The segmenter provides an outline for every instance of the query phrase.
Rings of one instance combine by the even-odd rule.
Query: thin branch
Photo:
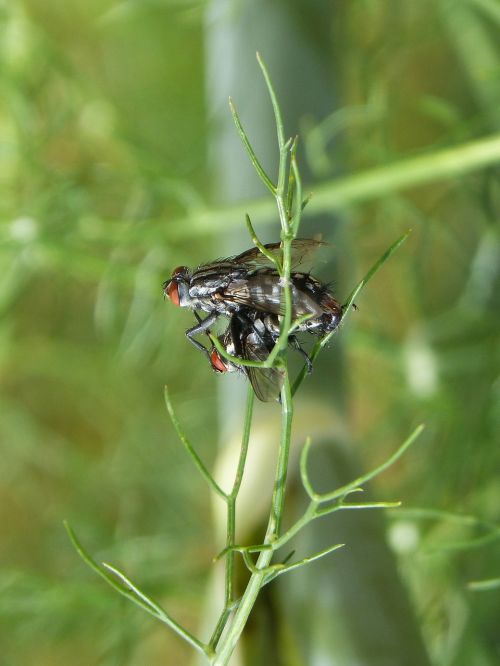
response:
[[[254,229],[248,214],[245,215],[246,221],[246,225],[250,235],[253,242],[258,248],[263,255],[275,266],[280,273],[281,269],[281,264],[278,257],[275,254],[271,253],[259,239]]]
[[[247,402],[243,432],[239,458],[232,490],[227,497],[227,525],[226,548],[227,556],[225,562],[225,598],[224,607],[216,627],[211,638],[209,645],[215,649],[230,615],[228,609],[233,605],[234,587],[234,553],[233,546],[235,542],[236,526],[236,500],[241,484],[247,456],[254,401],[254,393],[250,383],[247,390]]]
[[[328,548],[313,555],[296,562],[288,565],[280,564],[272,565],[274,566],[267,568],[272,570],[266,579],[264,584],[267,584],[284,573],[286,573],[311,563],[341,548],[345,546],[345,544],[336,544]]]
[[[97,563],[83,546],[66,520],[64,526],[73,545],[78,554],[85,563],[96,573],[118,592],[169,627],[188,643],[201,652],[208,656],[212,654],[210,648],[199,640],[174,620],[157,604],[148,597],[121,572],[110,565],[103,563],[103,568]]]
[[[292,211],[294,200],[296,197],[299,205],[300,205],[301,199],[301,194],[297,185],[296,174],[293,167],[295,161],[295,167],[297,167],[295,159],[296,159],[296,153],[298,142],[298,135],[294,139],[290,149],[290,164],[288,177],[286,206],[290,216]],[[296,189],[297,191],[297,197],[296,194]]]
[[[214,650],[215,650],[226,626],[230,616],[233,609],[232,607],[224,606],[213,632],[209,642],[209,646]]]
[[[236,498],[240,488],[247,456],[252,419],[254,402],[254,393],[251,386],[249,384],[247,392],[247,400],[244,425],[239,459],[234,484],[230,496]]]
[[[348,298],[343,308],[342,318],[344,318],[353,305],[357,295],[366,285],[375,274],[391,256],[406,240],[412,231],[408,230],[393,243],[381,256],[369,270],[351,293]]]
[[[336,329],[328,334],[322,339],[315,344],[309,356],[311,362],[314,362],[320,351],[328,342],[331,338],[339,329],[353,305],[355,298],[375,274],[389,258],[401,245],[406,239],[410,232],[408,231],[397,239],[381,256],[371,267],[362,279],[358,283],[349,296],[344,306],[339,324]],[[292,389],[292,395],[294,395],[302,383],[307,374],[308,370],[307,365],[304,364],[293,384]]]
[[[253,361],[229,354],[217,337],[211,333],[207,333],[212,343],[222,357],[226,359],[235,365],[246,367],[267,368],[273,367],[276,355],[271,352],[265,361]]]
[[[400,507],[402,503],[399,501],[390,502],[382,501],[380,502],[371,502],[352,504],[338,503],[331,506],[323,507],[318,508],[315,513],[315,517],[322,517],[341,510],[350,509],[354,510],[365,509],[394,509]]]
[[[217,483],[212,476],[185,434],[175,414],[168,390],[168,386],[165,386],[164,393],[166,406],[173,425],[181,442],[190,456],[201,474],[205,479],[209,485],[223,500],[227,502],[227,495]]]
[[[284,131],[284,126],[281,112],[275,91],[266,66],[261,57],[259,52],[257,52],[256,57],[263,74],[272,104],[275,117],[279,148],[280,150],[285,146]]]
[[[273,539],[278,538],[280,534],[283,517],[286,488],[286,482],[291,441],[291,432],[293,416],[293,405],[288,372],[286,369],[281,395],[282,407],[281,434],[275,483],[273,490],[271,514],[267,534],[272,535]]]
[[[310,448],[312,443],[311,437],[307,436],[306,440],[300,456],[300,473],[303,486],[310,499],[315,502],[319,502],[319,496],[314,490],[310,482],[307,470],[307,461],[309,453]]]
[[[297,206],[291,221],[292,230],[293,236],[297,235],[301,217],[301,213],[309,201],[309,197],[304,200],[302,198],[302,182],[296,159],[295,153],[291,155],[291,170],[293,174],[296,186],[296,196]]]
[[[238,132],[244,146],[257,173],[264,184],[275,197],[276,194],[276,188],[260,163],[245,132],[236,109],[231,98],[229,98],[229,107]]]
[[[227,546],[214,557],[213,560],[215,562],[219,560],[223,557],[230,551],[241,553],[245,551],[252,553],[259,553],[263,551],[272,551],[276,548],[274,548],[274,544],[258,544],[247,546],[240,545],[238,544],[234,544],[230,547]]]
[[[293,237],[290,225],[290,212],[287,207],[286,201],[288,197],[285,190],[288,158],[290,148],[293,142],[294,141],[290,138],[283,146],[280,151],[280,156],[278,178],[278,182],[275,196],[282,230],[281,235],[282,241],[291,240]]]
[[[417,427],[396,451],[384,462],[376,468],[334,491],[329,493],[319,494],[320,502],[327,502],[342,497],[353,488],[361,486],[376,476],[380,474],[395,463],[402,456],[421,434],[424,429],[424,425],[422,424]]]

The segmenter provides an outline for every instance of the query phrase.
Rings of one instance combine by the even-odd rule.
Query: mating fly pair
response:
[[[214,370],[221,372],[240,370],[246,373],[258,398],[264,401],[272,400],[278,397],[283,381],[283,374],[278,368],[259,368],[240,366],[222,357],[214,346],[210,350],[193,337],[209,330],[221,315],[230,318],[229,326],[219,340],[228,353],[244,360],[265,361],[279,336],[280,321],[285,312],[283,289],[280,275],[268,257],[255,247],[236,256],[219,260],[200,266],[192,272],[183,265],[174,270],[170,279],[163,284],[164,293],[176,306],[193,308],[198,323],[186,332],[188,339],[199,349],[207,355]],[[308,318],[296,328],[296,333],[307,332],[321,336],[335,329],[340,321],[342,313],[342,305],[332,296],[327,287],[308,273],[295,271],[297,267],[324,243],[311,239],[297,239],[292,242],[292,267],[291,280],[292,320],[308,314]],[[281,247],[278,242],[264,246],[268,253],[280,257]],[[310,362],[295,336],[289,336],[289,343],[305,355],[309,366]],[[198,313],[201,309],[208,315],[202,320]]]

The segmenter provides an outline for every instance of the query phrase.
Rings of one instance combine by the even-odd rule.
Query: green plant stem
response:
[[[287,474],[291,440],[291,432],[294,410],[288,371],[286,371],[285,378],[281,394],[282,408],[281,433],[281,438],[278,456],[277,473],[273,490],[271,516],[268,531],[271,535],[269,538],[271,542],[279,538],[280,534],[283,517]]]
[[[266,571],[258,571],[258,573],[253,573],[250,578],[243,596],[240,602],[232,623],[227,633],[222,639],[220,643],[218,652],[211,661],[212,666],[227,666],[228,662],[245,627],[246,623],[260,591],[263,586],[266,575]],[[257,570],[264,569],[268,566],[273,556],[273,552],[265,550],[260,555],[255,566]]]
[[[418,426],[392,456],[374,470],[362,476],[332,493],[318,494],[313,491],[309,481],[307,483],[315,499],[311,500],[305,512],[283,535],[279,536],[285,491],[286,477],[290,439],[289,429],[293,414],[284,405],[282,428],[282,437],[273,492],[272,511],[262,546],[271,546],[270,550],[262,549],[255,565],[249,567],[252,571],[250,579],[226,636],[221,641],[218,652],[211,663],[215,666],[226,666],[244,628],[249,615],[262,586],[269,582],[268,576],[275,577],[280,571],[291,570],[315,560],[342,546],[337,544],[311,557],[305,558],[294,564],[270,569],[270,565],[274,551],[283,546],[306,525],[317,518],[335,511],[363,508],[390,508],[399,503],[377,502],[350,505],[342,504],[342,499],[358,488],[359,484],[369,480],[397,461],[400,457],[414,442],[423,430],[423,426]],[[287,375],[282,395],[282,400],[291,399],[290,387]],[[335,497],[337,503],[329,507],[320,508],[321,504],[330,500]],[[256,548],[238,548],[245,555]],[[302,477],[306,473],[305,459],[301,467]]]
[[[328,502],[343,496],[366,483],[384,471],[398,460],[416,440],[424,430],[424,425],[420,424],[394,453],[382,464],[373,470],[359,477],[350,483],[330,493],[317,494],[317,499],[322,502]]]
[[[227,530],[225,554],[225,595],[224,606],[209,643],[210,648],[215,650],[229,618],[234,605],[234,561],[235,553],[234,549],[236,526],[236,500],[240,489],[247,457],[254,402],[254,393],[252,388],[249,384],[247,394],[247,402],[240,454],[232,490],[226,497],[227,511]]]
[[[345,544],[336,544],[318,552],[311,556],[306,557],[289,565],[285,564],[278,564],[273,567],[270,567],[265,582],[266,585],[278,576],[300,568],[320,559],[345,546]]]
[[[83,548],[68,525],[67,530],[75,547],[85,562],[119,592],[171,628],[188,643],[204,654],[212,666],[227,666],[262,587],[277,576],[310,563],[342,546],[338,544],[290,564],[292,553],[278,564],[271,564],[275,551],[287,543],[302,527],[319,517],[344,509],[392,507],[398,503],[379,502],[346,504],[345,499],[349,494],[360,491],[359,485],[393,464],[412,443],[420,432],[420,426],[390,459],[373,471],[330,493],[320,494],[314,491],[307,472],[307,457],[311,443],[306,443],[300,465],[302,481],[311,501],[305,512],[286,532],[282,533],[293,414],[292,396],[298,384],[291,389],[285,353],[292,328],[293,307],[291,286],[292,244],[297,235],[302,211],[307,202],[302,199],[301,179],[295,156],[297,140],[285,140],[283,121],[275,92],[265,65],[257,53],[257,58],[266,82],[275,115],[280,160],[276,187],[266,174],[253,149],[232,103],[231,110],[242,141],[259,176],[275,198],[281,224],[281,261],[269,252],[259,240],[247,214],[247,226],[256,246],[279,270],[284,305],[279,337],[266,362],[260,363],[234,358],[234,363],[262,367],[278,367],[284,371],[284,380],[281,392],[281,434],[268,523],[262,545],[238,548],[235,543],[236,527],[236,501],[240,490],[247,457],[254,398],[253,389],[249,386],[240,454],[231,491],[227,494],[212,476],[185,434],[176,416],[166,386],[165,402],[173,424],[185,449],[212,490],[227,504],[227,531],[225,548],[218,557],[225,556],[225,582],[224,605],[217,621],[209,643],[205,644],[176,622],[159,606],[122,573],[109,564],[98,565]],[[241,553],[251,574],[241,599],[235,600],[234,581],[235,555]],[[359,291],[405,238],[407,234],[393,244],[371,269],[351,294],[344,308],[342,318],[347,313]],[[372,179],[379,195],[386,176],[386,186],[394,187],[395,173],[380,168]],[[312,209],[316,210],[324,190],[323,200],[332,208],[330,189],[318,188]],[[415,160],[412,169],[407,170],[407,181],[412,183],[423,177]],[[344,183],[344,190],[355,189],[351,196],[359,195],[359,179],[352,177]],[[215,337],[209,336],[223,357],[233,360]],[[191,235],[196,228],[196,219],[187,221],[185,228]],[[314,355],[318,353],[330,336],[316,344]],[[450,168],[449,159],[441,159],[443,172]],[[429,172],[428,159],[420,162],[420,169],[425,162],[425,178]],[[254,551],[259,553],[255,565],[251,556]],[[469,156],[470,164],[478,158]],[[500,158],[500,136],[497,154]]]
[[[231,492],[228,496],[227,501],[227,537],[226,544],[228,551],[226,562],[226,579],[225,602],[226,608],[233,604],[234,600],[234,552],[231,548],[235,542],[236,520],[236,500],[240,489],[248,451],[248,447],[254,403],[254,393],[250,384],[247,390],[247,402],[245,422],[239,459],[235,478]]]
[[[282,281],[285,313],[281,324],[280,335],[266,363],[273,364],[278,354],[286,349],[292,320],[292,302],[290,281],[291,265],[291,248],[294,235],[290,225],[291,213],[286,203],[294,199],[286,189],[288,154],[292,141],[285,142],[281,115],[274,91],[263,62],[258,58],[266,80],[273,104],[277,126],[280,157],[278,180],[275,196],[281,224],[282,256],[282,266],[277,265]],[[270,516],[264,544],[270,544],[279,538],[283,516],[293,414],[293,406],[289,379],[285,363],[285,379],[281,394],[282,410],[281,440],[279,449],[276,475],[273,490]],[[221,640],[217,656],[212,663],[219,666],[227,663],[242,633],[259,592],[269,574],[267,568],[272,559],[273,549],[261,552],[226,636],[221,639],[222,631],[222,621],[218,623],[210,645],[215,645],[213,639]],[[228,500],[228,530],[226,562],[226,607],[232,597],[232,576],[228,570],[232,571],[234,564],[234,524],[234,505]],[[263,251],[263,246],[257,236],[247,215],[247,226],[255,244]],[[300,219],[301,201],[297,205],[298,212],[295,221],[294,230],[298,229]],[[290,177],[292,169],[291,165],[288,180],[289,185],[293,181]]]
[[[307,468],[307,461],[312,441],[308,437],[301,454],[300,465],[300,471],[302,483],[311,501],[303,514],[286,532],[276,539],[264,544],[248,546],[234,546],[235,551],[243,553],[250,553],[259,552],[265,549],[278,550],[288,543],[303,527],[316,518],[321,517],[340,510],[352,510],[372,508],[377,509],[391,509],[401,507],[401,502],[370,502],[351,504],[346,504],[345,500],[350,494],[363,492],[361,485],[384,471],[398,460],[416,440],[424,429],[424,425],[419,425],[388,459],[383,462],[376,468],[331,493],[322,494],[315,492],[308,477]],[[410,510],[408,515],[422,517],[422,510]],[[441,517],[441,511],[437,517],[434,512],[430,515],[424,511],[423,515],[427,518]],[[460,517],[467,520],[467,524],[471,524],[470,517]],[[402,514],[407,516],[408,512],[403,510]],[[320,506],[325,503],[328,506]]]
[[[286,373],[284,385],[282,391],[282,428],[281,439],[272,497],[272,508],[264,540],[265,545],[271,544],[277,539],[282,520],[290,445],[290,437],[293,414],[291,395],[288,373]],[[242,596],[230,627],[226,635],[222,637],[217,654],[211,663],[215,666],[226,666],[233,651],[244,629],[250,613],[268,574],[266,570],[273,558],[273,548],[262,551],[259,556],[246,588]]]

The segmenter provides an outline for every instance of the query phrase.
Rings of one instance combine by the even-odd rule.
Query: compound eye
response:
[[[210,361],[213,369],[218,372],[222,373],[228,371],[228,368],[224,361],[221,357],[219,353],[215,347],[210,354]]]
[[[180,300],[179,287],[177,283],[173,280],[172,280],[165,286],[164,293],[175,306],[180,306]]]
[[[178,266],[172,271],[171,279],[164,284],[164,293],[175,306],[180,306],[181,296],[179,288],[179,284],[185,284],[188,277],[188,268],[185,266]]]

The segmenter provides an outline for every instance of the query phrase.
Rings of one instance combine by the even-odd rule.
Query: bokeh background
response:
[[[317,483],[331,489],[343,469],[348,478],[383,461],[420,421],[427,423],[425,434],[401,462],[371,484],[373,498],[404,501],[401,512],[317,521],[302,542],[301,556],[347,538],[347,550],[269,587],[234,664],[380,666],[401,665],[492,666],[500,662],[499,514],[500,510],[500,219],[500,6],[497,0],[353,0],[298,2],[165,0],[11,0],[0,3],[0,443],[0,662],[6,666],[198,664],[181,640],[111,590],[79,561],[62,527],[67,518],[97,559],[114,562],[186,626],[206,637],[211,620],[212,558],[223,545],[208,491],[179,444],[164,408],[163,385],[168,384],[181,422],[208,465],[218,464],[239,433],[244,405],[244,378],[217,377],[183,335],[193,316],[162,300],[161,284],[178,264],[192,265],[248,248],[243,215],[249,211],[266,241],[278,238],[277,219],[238,141],[226,103],[230,93],[269,171],[277,159],[272,112],[254,55],[259,48],[269,67],[285,110],[287,133],[301,135],[300,161],[308,189],[332,188],[331,206],[304,215],[302,237],[320,232],[332,243],[317,269],[342,300],[382,252],[409,227],[412,235],[361,294],[358,306],[297,396],[298,440],[319,427]],[[262,458],[257,464],[272,470],[277,441],[274,426],[278,405],[256,407]],[[258,541],[267,497],[256,484],[241,522],[247,542]],[[431,177],[418,186],[396,187],[396,176],[418,156],[425,157]],[[382,177],[380,192],[351,188],[347,201],[335,200],[335,188],[369,172]],[[304,498],[291,460],[289,520],[300,511]],[[480,138],[496,157],[474,165],[465,147]],[[446,148],[458,149],[452,158],[463,174],[440,173],[438,155]],[[485,591],[471,591],[468,582],[493,580]]]

